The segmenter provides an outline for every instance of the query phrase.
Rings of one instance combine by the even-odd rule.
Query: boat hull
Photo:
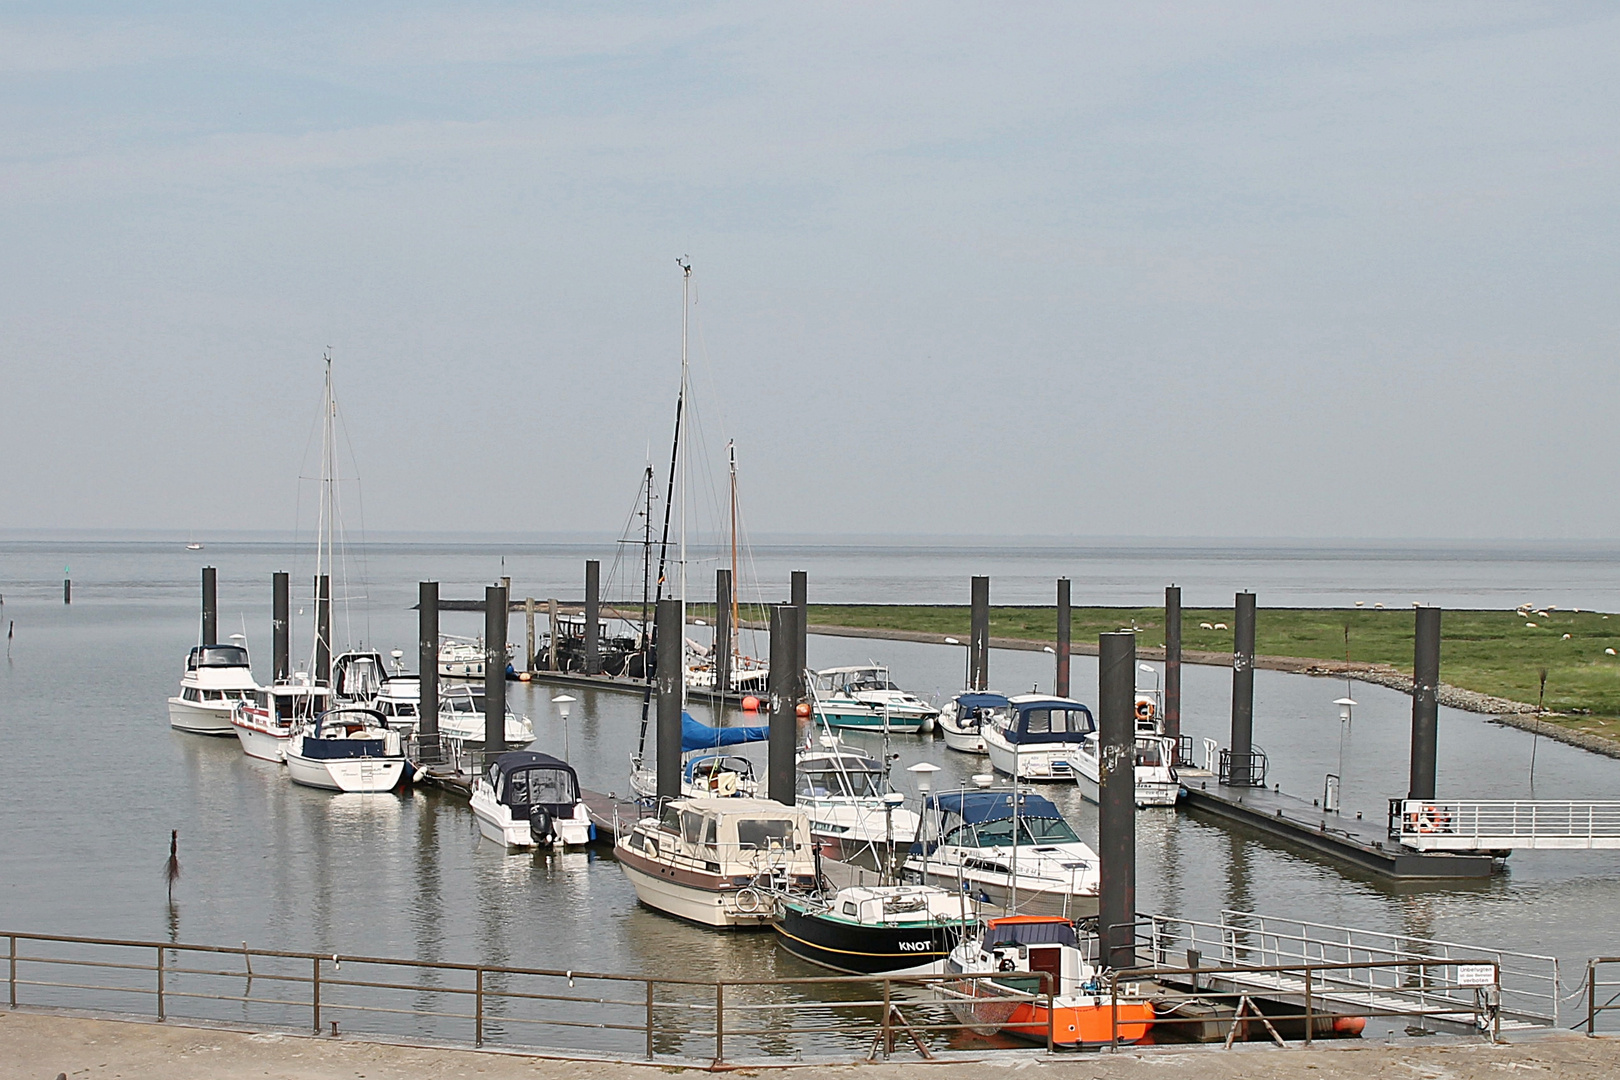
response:
[[[1072,759],[1077,756],[1078,747],[1071,744],[1059,743],[1034,744],[1029,748],[1003,742],[994,738],[986,738],[986,751],[995,770],[1020,780],[1037,781],[1074,781],[1076,772]]]
[[[406,763],[403,758],[369,757],[313,759],[299,756],[289,748],[285,756],[289,778],[303,786],[348,793],[387,793],[400,784]]]
[[[773,925],[780,945],[788,952],[818,966],[852,974],[941,974],[951,950],[958,942],[966,924],[960,922],[901,925],[862,925],[820,916],[791,903],[784,906],[781,919]]]
[[[469,804],[479,824],[480,833],[484,838],[510,849],[537,848],[528,819],[516,819],[488,794],[486,790],[480,788],[474,795]],[[556,848],[585,846],[595,838],[594,827],[583,814],[576,814],[576,818],[560,821],[554,818],[552,824],[555,839],[551,845]]]
[[[234,703],[221,703],[217,705],[189,702],[179,697],[170,697],[168,701],[169,716],[171,728],[188,733],[222,737],[235,735],[235,731],[231,721],[234,710]]]
[[[762,903],[759,912],[746,913],[738,910],[737,891],[710,890],[677,879],[683,875],[643,867],[646,860],[627,858],[621,848],[617,853],[622,867],[641,903],[658,911],[699,924],[720,929],[762,928],[769,925],[773,913],[768,903]]]
[[[1135,785],[1135,804],[1139,807],[1174,807],[1180,798],[1180,785],[1178,781],[1164,781],[1146,780],[1139,777]],[[1100,784],[1094,770],[1087,767],[1088,763],[1084,759],[1075,762],[1076,782],[1083,798],[1093,803],[1100,803]]]
[[[831,727],[882,732],[886,730],[891,734],[916,734],[931,731],[934,725],[933,715],[923,716],[891,713],[887,718],[882,713],[868,710],[823,708],[816,712],[815,718]]]
[[[1044,1003],[1022,1002],[1015,1006],[1001,1033],[1045,1043],[1049,1023],[1054,1044],[1067,1046],[1108,1044],[1115,1040],[1114,1006],[1111,1001],[1082,1004],[1066,1004],[1059,997],[1050,1012]],[[1146,1035],[1155,1018],[1152,1005],[1144,1000],[1120,1001],[1117,1007],[1117,1038],[1120,1043],[1136,1043]]]
[[[233,721],[233,728],[246,755],[258,759],[284,764],[286,747],[290,740],[290,731],[280,733],[238,721]]]
[[[956,730],[942,721],[937,727],[946,745],[950,749],[968,753],[984,754],[986,750],[983,734],[978,731],[968,731]]]

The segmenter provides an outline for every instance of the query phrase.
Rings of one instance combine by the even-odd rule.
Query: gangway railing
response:
[[[1558,959],[1550,956],[1227,910],[1216,923],[1154,915],[1138,916],[1138,955],[1165,969],[1187,967],[1189,955],[1204,964],[1241,968],[1317,965],[1364,965],[1332,975],[1335,990],[1379,995],[1382,999],[1406,1001],[1415,1008],[1430,1010],[1450,1004],[1460,1026],[1474,1014],[1476,986],[1457,969],[1491,962],[1496,968],[1503,1027],[1558,1025],[1560,989]]]
[[[1388,833],[1403,846],[1419,851],[1508,851],[1516,849],[1571,850],[1620,850],[1620,801],[1446,800],[1391,799]]]

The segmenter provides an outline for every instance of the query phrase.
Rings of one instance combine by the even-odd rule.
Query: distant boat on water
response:
[[[187,543],[186,550],[194,551],[203,549],[203,544],[194,541],[192,541]]]

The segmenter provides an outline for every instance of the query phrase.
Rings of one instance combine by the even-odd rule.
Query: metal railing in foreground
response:
[[[1356,929],[1245,912],[1223,911],[1219,924],[1153,915],[1140,916],[1137,925],[1138,954],[1158,969],[1206,963],[1251,971],[1268,966],[1337,965],[1354,972],[1360,989],[1405,998],[1420,1008],[1443,997],[1450,1000],[1463,1014],[1473,1008],[1474,987],[1455,983],[1455,968],[1488,963],[1495,967],[1504,1022],[1511,1027],[1558,1024],[1560,992],[1558,960],[1552,957],[1406,935]]]
[[[8,1004],[95,1010],[262,1027],[538,1049],[584,1055],[710,1063],[749,1057],[885,1058],[898,1047],[929,1057],[984,1028],[970,1017],[958,1016],[946,991],[955,987],[956,1007],[991,975],[700,980],[219,946],[6,932]],[[1047,1052],[1053,1051],[1051,986],[1043,974],[1039,993],[996,990],[999,1000],[1045,1006]]]
[[[1603,1014],[1620,1011],[1620,977],[1604,981],[1600,976],[1603,968],[1620,965],[1620,957],[1597,957],[1588,961],[1585,981],[1586,1003],[1585,1030],[1588,1035],[1596,1034]]]

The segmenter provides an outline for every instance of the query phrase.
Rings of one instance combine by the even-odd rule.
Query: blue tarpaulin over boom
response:
[[[688,713],[682,711],[682,751],[686,752],[767,740],[769,735],[768,726],[752,726],[721,728],[713,727],[697,721]]]

